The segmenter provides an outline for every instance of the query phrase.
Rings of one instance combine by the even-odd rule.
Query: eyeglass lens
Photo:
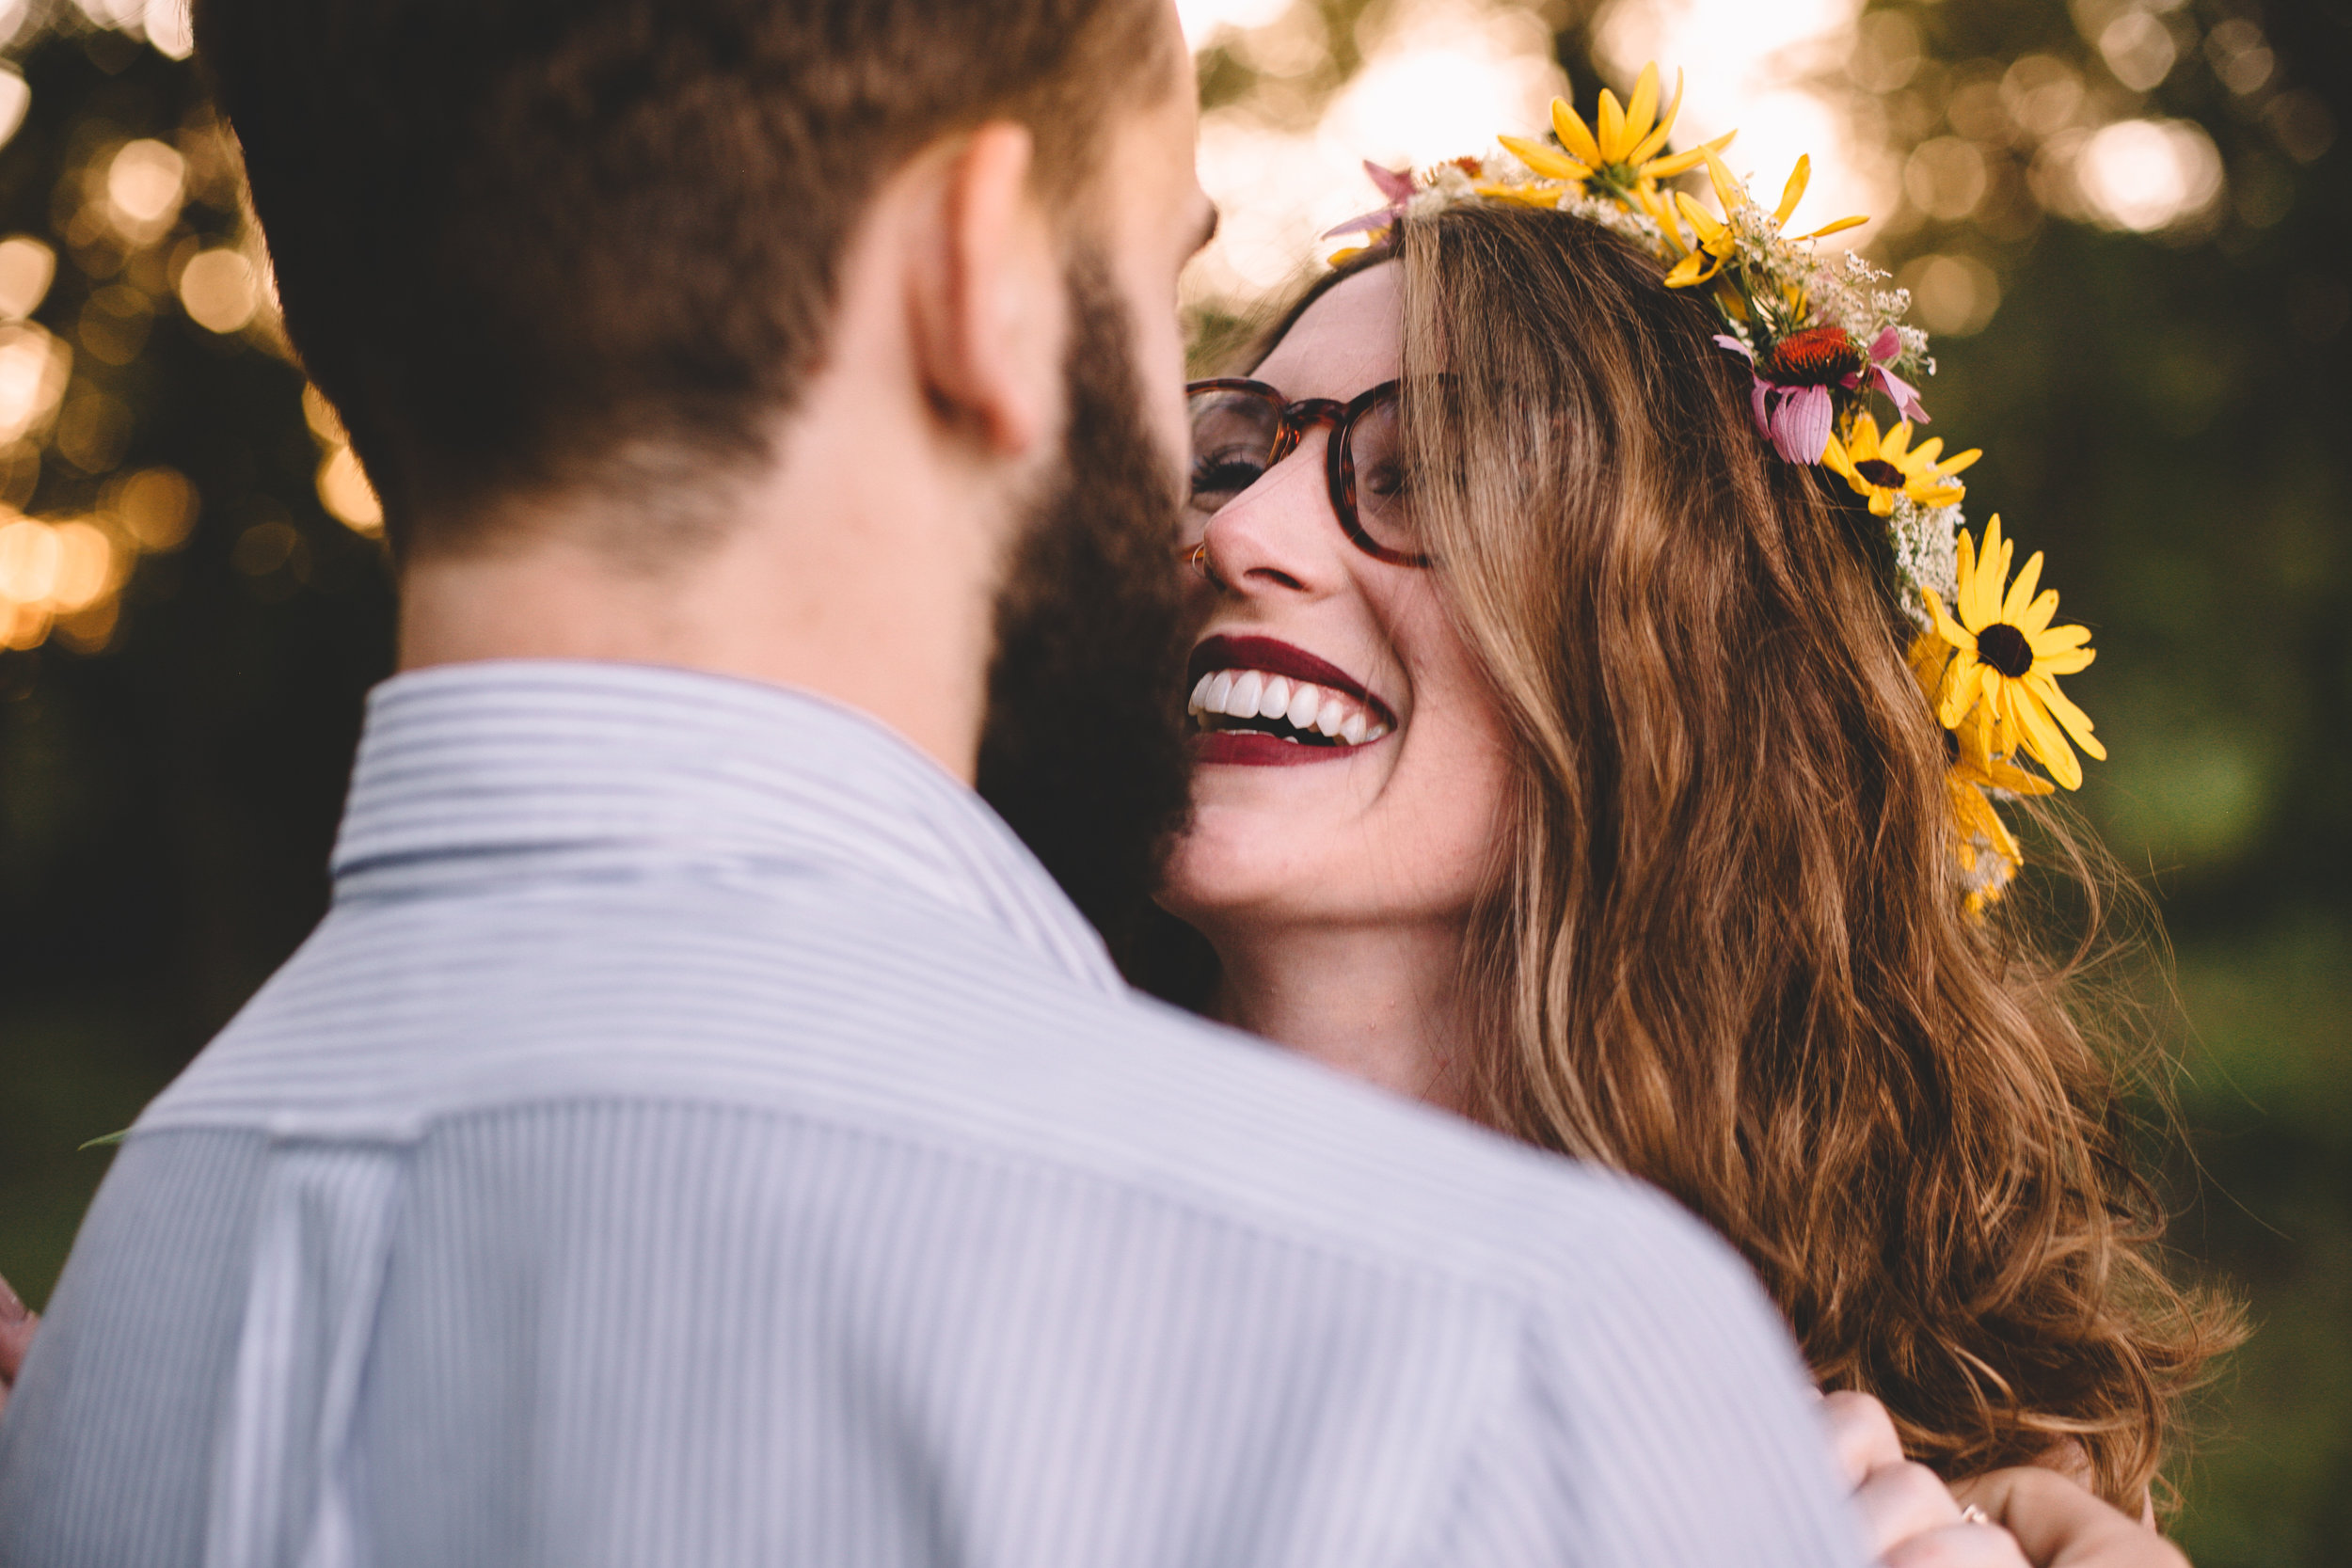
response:
[[[1198,538],[1206,522],[1289,452],[1278,451],[1283,436],[1284,409],[1273,394],[1256,389],[1203,388],[1190,396],[1192,445],[1189,489],[1189,537]],[[1344,468],[1330,501],[1343,527],[1359,530],[1373,545],[1405,555],[1418,554],[1420,546],[1409,505],[1396,399],[1393,393],[1376,398],[1348,421]]]

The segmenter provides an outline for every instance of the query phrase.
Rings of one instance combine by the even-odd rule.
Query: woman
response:
[[[2185,1387],[2236,1330],[2225,1306],[2169,1282],[2154,1255],[2155,1221],[2124,1157],[2116,1069],[2071,1012],[2067,980],[1994,899],[2019,854],[1979,784],[2044,791],[2052,705],[2017,710],[2033,672],[2073,660],[2069,638],[2032,626],[2016,692],[1979,670],[2010,657],[1999,633],[1937,620],[1975,651],[1916,634],[1884,516],[1943,522],[1960,466],[1854,415],[1872,388],[1918,412],[1902,369],[1925,341],[1843,333],[1818,441],[1795,358],[1812,308],[1801,281],[1768,298],[1742,261],[1813,265],[1776,235],[1792,201],[1711,227],[1665,207],[1641,154],[1582,158],[1565,124],[1562,150],[1515,147],[1542,180],[1498,186],[1487,167],[1451,174],[1455,200],[1398,199],[1375,237],[1290,310],[1249,379],[1195,390],[1194,553],[1207,616],[1190,675],[1200,766],[1194,823],[1175,849],[1161,902],[1215,948],[1208,969],[1185,971],[1164,944],[1137,963],[1164,992],[1331,1064],[1548,1147],[1621,1166],[1674,1193],[1743,1250],[1788,1315],[1821,1383],[1883,1400],[1909,1450],[1955,1481],[2022,1464],[2063,1468],[2135,1516],[2145,1510]],[[1712,159],[1727,221],[1745,199]],[[2090,863],[2045,822],[2060,867]],[[1994,531],[1982,570],[2007,565]]]

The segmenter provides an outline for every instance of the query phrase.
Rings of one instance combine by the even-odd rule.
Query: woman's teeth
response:
[[[1352,696],[1318,686],[1252,670],[1222,670],[1201,676],[1191,694],[1187,711],[1202,729],[1247,726],[1279,734],[1275,725],[1288,726],[1290,739],[1304,743],[1304,736],[1318,736],[1326,744],[1359,745],[1377,740],[1389,733],[1391,727]]]

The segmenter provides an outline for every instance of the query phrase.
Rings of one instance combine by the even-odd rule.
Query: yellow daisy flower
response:
[[[1987,751],[2005,757],[2022,749],[2042,764],[2058,784],[2071,790],[2081,787],[2081,766],[2068,739],[2096,759],[2107,756],[2087,716],[2060,692],[2055,677],[2078,672],[2093,662],[2089,629],[2079,626],[2051,626],[2059,597],[2054,590],[2035,594],[2044,557],[2037,551],[2003,595],[2014,543],[2002,540],[1998,515],[1988,524],[1980,555],[1965,531],[1959,540],[1958,620],[1932,591],[1921,590],[1938,635],[1953,651],[1938,684],[1938,718],[1947,729],[1957,730],[1981,702],[1992,729]]]
[[[1867,499],[1871,512],[1880,516],[1891,515],[1896,495],[1905,495],[1922,506],[1947,505],[1963,499],[1965,487],[1951,481],[1982,455],[1976,448],[1939,462],[1943,445],[1940,437],[1931,438],[1915,451],[1908,446],[1914,430],[1909,420],[1895,424],[1882,438],[1872,416],[1867,410],[1858,415],[1845,443],[1832,434],[1822,463],[1843,475],[1856,494]]]
[[[1677,118],[1683,84],[1678,72],[1677,91],[1662,119],[1657,117],[1660,79],[1654,61],[1642,71],[1629,103],[1622,105],[1606,87],[1600,93],[1596,126],[1588,127],[1565,99],[1554,99],[1550,116],[1560,150],[1526,138],[1501,137],[1502,144],[1535,172],[1549,179],[1576,182],[1592,181],[1618,194],[1628,194],[1690,169],[1701,160],[1703,149],[1661,157]],[[1717,150],[1729,144],[1736,133],[1727,133],[1706,146]]]
[[[1695,150],[1707,166],[1724,217],[1720,222],[1685,193],[1677,191],[1673,200],[1697,234],[1698,245],[1679,261],[1664,279],[1669,288],[1690,287],[1712,277],[1736,251],[1736,235],[1728,220],[1739,205],[1749,199],[1744,186],[1716,154],[1713,144],[1706,144]],[[1774,212],[1772,227],[1775,232],[1788,221],[1810,181],[1809,154],[1799,159]],[[1867,223],[1867,217],[1856,215],[1841,218],[1806,234],[1791,237],[1785,242],[1797,245]]]
[[[1954,833],[1953,847],[1970,913],[1979,913],[1999,897],[2024,863],[2024,849],[1997,810],[1997,795],[2045,796],[2057,786],[1994,754],[1995,735],[1989,709],[1979,704],[1955,731],[1945,731],[1950,757],[1944,780]],[[1915,639],[1910,651],[1910,666],[1923,691],[1933,701],[1947,667],[1956,655],[1952,647],[1934,632],[1927,632]]]

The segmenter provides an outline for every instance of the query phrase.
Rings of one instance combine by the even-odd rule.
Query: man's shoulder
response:
[[[795,1126],[859,1129],[898,1146],[907,1158],[1050,1171],[1279,1243],[1347,1253],[1364,1264],[1562,1300],[1584,1281],[1708,1252],[1680,1211],[1630,1181],[1519,1146],[1144,998],[1091,988],[986,924],[920,901],[850,897],[815,879],[481,901],[430,910],[341,911],[141,1124],[261,1126],[298,1135],[423,1139],[436,1128],[539,1104],[597,1102],[615,1115],[697,1104]]]

